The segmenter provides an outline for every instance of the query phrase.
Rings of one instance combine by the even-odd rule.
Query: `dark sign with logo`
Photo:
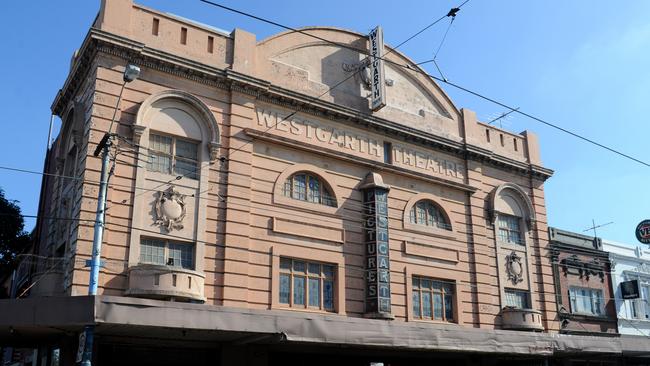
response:
[[[372,187],[363,191],[364,203],[364,244],[366,248],[366,313],[370,315],[385,316],[390,316],[391,310],[390,271],[389,249],[387,189],[379,187]]]
[[[642,243],[646,244],[650,244],[650,220],[644,220],[638,224],[636,228],[636,236],[638,240]]]
[[[620,283],[622,298],[625,299],[636,299],[640,297],[639,292],[639,288],[638,281],[636,280],[631,280],[629,281],[625,281]]]

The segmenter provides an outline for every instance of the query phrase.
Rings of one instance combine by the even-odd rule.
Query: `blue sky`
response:
[[[438,56],[438,62],[449,80],[535,115],[643,160],[650,161],[648,116],[650,112],[650,2],[640,0],[620,2],[602,1],[499,1],[471,0],[460,11]],[[71,0],[67,1],[3,2],[0,13],[0,32],[3,36],[4,57],[0,58],[1,81],[0,99],[4,108],[0,118],[3,129],[0,139],[0,165],[41,171],[48,129],[51,103],[66,77],[71,55],[80,45],[97,12],[100,1]],[[539,135],[544,165],[556,171],[545,186],[549,225],[579,232],[590,226],[592,218],[597,223],[615,222],[597,232],[604,238],[635,245],[634,228],[641,219],[650,218],[650,195],[645,189],[650,181],[650,168],[622,158],[520,116],[513,115],[501,122],[504,128],[518,132],[528,129]],[[368,2],[335,1],[313,2],[307,6],[304,1],[222,1],[226,5],[267,17],[289,26],[330,25],[365,33],[377,25],[382,25],[387,44],[397,45],[459,3],[450,1],[377,1],[373,9]],[[275,27],[212,7],[197,0],[141,0],[142,4],[230,31],[236,27],[250,31],[262,39],[282,30]],[[19,200],[24,214],[36,214],[41,176],[0,170],[0,184],[9,198]],[[445,20],[399,49],[416,62],[431,59],[448,24]],[[484,122],[506,111],[502,108],[442,84],[457,106],[473,109]],[[430,63],[424,67],[430,73],[437,74]]]

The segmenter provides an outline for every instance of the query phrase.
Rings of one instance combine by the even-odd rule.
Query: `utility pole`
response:
[[[123,82],[108,131],[102,138],[94,152],[95,158],[101,153],[102,164],[99,189],[98,193],[96,217],[94,228],[94,234],[91,260],[86,264],[90,266],[90,272],[88,296],[97,296],[98,281],[101,264],[101,247],[103,238],[106,204],[108,181],[110,177],[109,169],[110,159],[110,148],[112,144],[113,135],[111,131],[119,108],[125,86],[127,83],[137,79],[140,73],[140,67],[130,64],[126,65],[123,77]],[[82,366],[91,366],[92,362],[92,354],[94,335],[94,324],[84,326],[84,335],[80,337],[80,351],[82,350],[81,345],[83,343],[83,351],[81,355],[78,354],[78,362],[80,361]]]

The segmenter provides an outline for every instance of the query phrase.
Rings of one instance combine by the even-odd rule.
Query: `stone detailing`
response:
[[[257,108],[257,126],[285,136],[312,144],[348,150],[355,154],[377,160],[385,161],[383,141],[363,133],[327,125],[323,123],[295,116],[295,113],[285,115],[275,111]],[[441,175],[447,178],[452,178],[458,180],[463,179],[463,165],[423,150],[418,150],[395,144],[391,148],[391,160],[394,165],[435,176]]]
[[[606,264],[598,260],[597,258],[590,261],[584,261],[574,254],[567,258],[564,258],[559,262],[565,276],[572,275],[576,275],[587,280],[592,276],[596,275],[600,278],[601,282],[604,282],[606,268]]]
[[[519,283],[523,281],[524,267],[522,263],[522,257],[518,255],[514,250],[508,255],[506,257],[506,261],[505,266],[508,279],[513,285],[517,285]]]
[[[155,224],[161,226],[168,232],[175,230],[179,230],[183,229],[183,221],[186,215],[186,205],[184,201],[185,196],[181,194],[172,186],[165,191],[160,191],[155,206]]]

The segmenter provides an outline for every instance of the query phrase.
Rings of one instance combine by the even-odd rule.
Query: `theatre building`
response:
[[[460,108],[406,56],[387,45],[381,54],[381,32],[366,35],[328,27],[313,27],[277,34],[264,40],[237,28],[231,34],[123,0],[105,0],[93,25],[71,64],[69,74],[51,107],[64,124],[49,153],[38,225],[39,240],[21,271],[21,299],[0,300],[0,345],[31,348],[32,365],[43,365],[57,358],[62,365],[74,364],[84,326],[94,325],[93,361],[99,365],[173,365],[314,365],[383,363],[393,365],[444,364],[475,365],[560,363],[566,357],[600,358],[620,353],[620,344],[608,338],[561,335],[546,218],[544,183],[553,173],[542,165],[538,140],[532,132],[512,133],[478,121],[474,112]],[[93,154],[117,113],[111,132],[111,168],[97,297],[86,295],[102,159]],[[141,68],[134,81],[122,80],[128,64]],[[385,60],[367,58],[374,47]]]

